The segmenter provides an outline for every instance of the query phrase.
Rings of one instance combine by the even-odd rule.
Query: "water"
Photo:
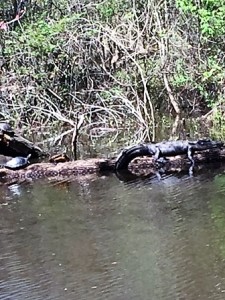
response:
[[[160,181],[157,177],[132,179],[128,182],[121,181],[114,175],[91,178],[80,177],[71,182],[52,183],[47,181],[37,181],[20,185],[1,186],[0,210],[0,298],[9,300],[40,299],[83,299],[87,300],[112,299],[190,300],[199,299],[225,299],[225,176],[223,168],[215,170],[207,167],[192,177],[186,175],[166,175]]]

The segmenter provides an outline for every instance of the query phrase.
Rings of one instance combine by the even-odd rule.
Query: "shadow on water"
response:
[[[224,299],[225,287],[225,179],[223,167],[211,168],[207,166],[190,177],[188,174],[163,174],[160,181],[157,176],[131,178],[127,180],[118,179],[114,174],[93,179],[78,177],[73,182],[49,183],[45,181],[37,181],[31,184],[1,186],[0,211],[0,247],[1,251],[0,278],[0,299],[118,299],[142,299],[165,300],[183,299],[187,300],[198,299]]]

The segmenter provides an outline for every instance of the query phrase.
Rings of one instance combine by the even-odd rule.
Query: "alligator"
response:
[[[116,161],[115,168],[117,170],[127,169],[130,161],[137,157],[142,156],[152,156],[154,161],[155,162],[159,162],[161,158],[166,159],[164,158],[168,157],[187,154],[188,158],[190,161],[192,166],[194,166],[194,160],[193,156],[195,152],[213,149],[221,149],[224,144],[220,141],[213,141],[209,139],[201,139],[203,140],[191,141],[185,140],[169,141],[165,141],[157,143],[152,143],[142,144],[136,145],[132,147],[126,148],[120,153]]]

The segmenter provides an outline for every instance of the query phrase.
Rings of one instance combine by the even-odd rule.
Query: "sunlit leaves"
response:
[[[214,37],[223,35],[225,32],[225,1],[215,0],[202,0],[200,3],[199,1],[177,0],[176,3],[178,8],[182,10],[184,13],[188,13],[192,14],[199,19],[200,25],[201,34],[206,37]]]

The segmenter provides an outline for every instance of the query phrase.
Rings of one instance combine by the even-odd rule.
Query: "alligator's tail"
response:
[[[145,144],[141,144],[128,148],[124,149],[119,155],[116,162],[115,167],[116,171],[117,170],[127,169],[129,164],[134,158],[147,155],[151,155],[149,150],[149,146],[148,146]]]

